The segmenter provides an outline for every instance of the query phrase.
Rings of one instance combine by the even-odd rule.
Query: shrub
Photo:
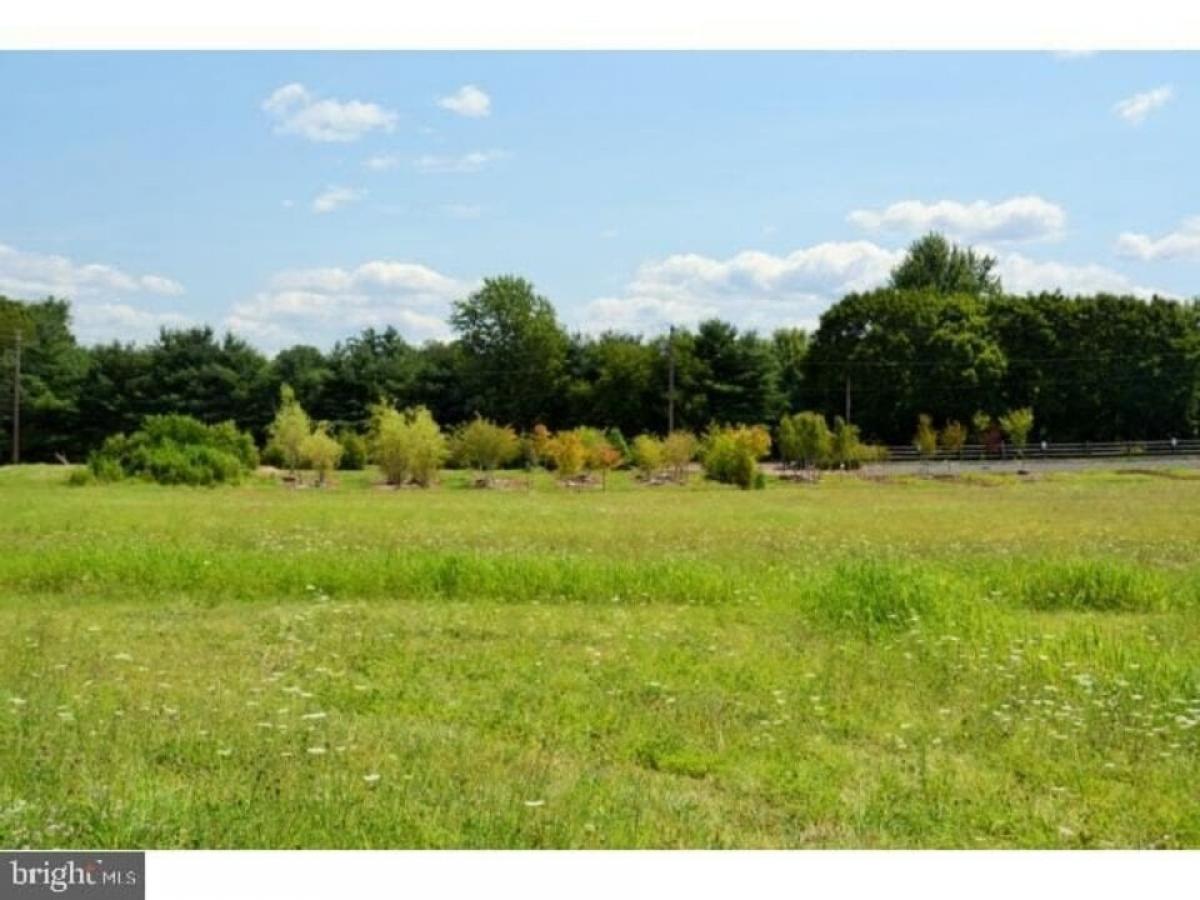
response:
[[[366,439],[352,429],[347,428],[337,433],[337,438],[342,448],[342,454],[339,468],[343,470],[361,470],[366,467],[368,458],[368,448]]]
[[[770,436],[762,426],[739,426],[734,428],[711,428],[706,436],[702,453],[702,463],[707,477],[718,482],[735,484],[745,489],[753,488],[759,474],[758,461],[770,452]]]
[[[943,428],[939,436],[939,443],[943,451],[952,456],[960,455],[966,442],[967,436],[967,429],[962,424],[955,420],[949,420]]]
[[[549,460],[549,450],[553,435],[544,425],[538,423],[523,441],[523,449],[527,462],[530,466],[537,467],[542,465]]]
[[[553,436],[545,447],[545,457],[550,461],[561,478],[572,478],[582,471],[587,461],[587,449],[580,429],[558,433]]]
[[[828,459],[831,449],[832,437],[823,415],[808,411],[782,417],[779,428],[779,441],[780,455],[784,462],[794,465],[800,463],[806,468],[814,465],[820,465]]]
[[[602,487],[606,490],[607,482],[607,472],[623,464],[624,458],[620,451],[609,443],[606,436],[601,435],[598,440],[594,439],[585,442],[586,451],[585,460],[585,465],[588,470],[601,472]]]
[[[614,427],[609,429],[605,432],[604,436],[609,445],[616,450],[620,457],[621,465],[630,459],[630,447],[623,434],[619,428]]]
[[[1022,453],[1028,441],[1028,437],[1032,429],[1034,418],[1032,410],[1027,407],[1010,411],[999,419],[999,424],[1001,429],[1018,453]]]
[[[99,449],[89,456],[88,466],[93,476],[99,481],[113,481],[128,477],[142,477],[164,484],[208,485],[225,482],[236,482],[257,464],[257,452],[251,437],[239,431],[232,422],[211,426],[185,415],[161,415],[144,418],[141,429],[128,437],[122,434],[110,436]]]
[[[833,463],[847,469],[855,468],[863,462],[864,448],[860,440],[858,427],[846,422],[840,417],[836,417],[832,434],[830,455]]]
[[[932,424],[932,418],[927,414],[921,414],[918,418],[917,428],[913,441],[914,446],[923,459],[928,460],[936,455],[938,447],[938,435]]]
[[[663,441],[663,463],[671,469],[673,478],[677,481],[682,482],[686,480],[687,468],[696,456],[699,449],[699,443],[695,435],[687,431],[675,430]]]
[[[644,478],[649,478],[656,474],[663,466],[664,460],[664,442],[652,435],[642,434],[634,438],[630,451],[630,457],[633,465]]]
[[[97,479],[91,470],[85,467],[80,467],[72,470],[67,479],[67,484],[75,487],[86,486],[94,483]]]
[[[269,446],[279,457],[287,468],[294,474],[302,462],[303,456],[301,446],[312,431],[311,421],[296,399],[294,392],[289,385],[283,384],[280,390],[280,406],[272,423],[268,426]]]
[[[402,414],[389,404],[381,402],[372,407],[372,421],[369,445],[371,458],[380,468],[389,484],[399,485],[411,482],[426,487],[430,485],[447,456],[447,440],[427,409],[422,406],[406,409]]]
[[[880,444],[859,444],[857,456],[859,464],[872,463],[879,463],[886,462],[890,456],[888,448],[884,445]]]
[[[328,473],[337,467],[343,454],[342,444],[335,438],[329,434],[325,423],[320,423],[316,429],[301,442],[300,449],[302,457],[317,474],[317,483],[323,486],[326,482]]]
[[[521,451],[520,440],[512,428],[499,425],[477,416],[473,421],[459,428],[453,438],[453,456],[461,464],[482,470],[486,481],[490,481],[490,473],[514,460]]]

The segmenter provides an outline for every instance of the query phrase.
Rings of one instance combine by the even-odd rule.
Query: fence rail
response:
[[[887,446],[888,461],[949,461],[1043,459],[1127,458],[1200,455],[1200,439],[1068,443],[1034,442],[1019,450],[1003,442],[996,445],[970,444],[957,453],[948,453],[940,450],[933,456],[923,457],[913,445]]]

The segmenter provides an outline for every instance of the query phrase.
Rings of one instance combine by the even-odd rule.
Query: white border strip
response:
[[[147,856],[147,900],[236,900],[392,897],[483,898],[490,900],[629,900],[636,898],[741,898],[864,897],[911,900],[1011,900],[1015,898],[1129,898],[1151,894],[1158,900],[1193,898],[1200,879],[1200,852],[1142,853],[1101,851],[989,852],[960,851],[900,852],[858,851],[732,852],[537,851],[512,853],[453,851],[311,852],[148,852]]]
[[[0,10],[0,47],[8,48],[371,49],[971,49],[1200,49],[1200,4],[1186,0],[992,0],[988,3],[958,0],[833,0],[819,3],[778,0],[606,0],[602,4],[547,0],[441,0],[435,3],[386,4],[373,0],[340,0],[336,3],[307,0],[208,0],[202,4],[170,3],[159,0],[14,0]]]

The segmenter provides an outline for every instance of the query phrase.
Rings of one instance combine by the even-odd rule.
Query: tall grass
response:
[[[330,490],[291,491],[269,483],[202,491],[135,484],[69,489],[56,469],[0,470],[0,845],[91,847],[1131,847],[1200,845],[1194,773],[1200,757],[1200,570],[1193,548],[1200,525],[1200,483],[1129,476],[1004,480],[989,488],[916,480],[880,485],[836,477],[748,494],[709,485],[645,489],[617,474],[604,494],[568,491],[539,476],[532,490],[458,490],[450,475],[433,491],[382,491],[356,475]]]

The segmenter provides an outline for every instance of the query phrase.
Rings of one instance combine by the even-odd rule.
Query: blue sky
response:
[[[529,276],[571,328],[652,331],[717,315],[746,327],[810,326],[843,291],[878,284],[909,240],[932,227],[996,253],[1008,288],[1200,295],[1200,195],[1191,176],[1200,132],[1200,54],[632,53],[55,53],[0,53],[0,293],[31,298],[50,293],[71,297],[84,340],[146,340],[162,325],[204,322],[237,331],[268,351],[299,341],[326,347],[368,325],[394,324],[415,341],[444,335],[448,304],[492,273]]]

